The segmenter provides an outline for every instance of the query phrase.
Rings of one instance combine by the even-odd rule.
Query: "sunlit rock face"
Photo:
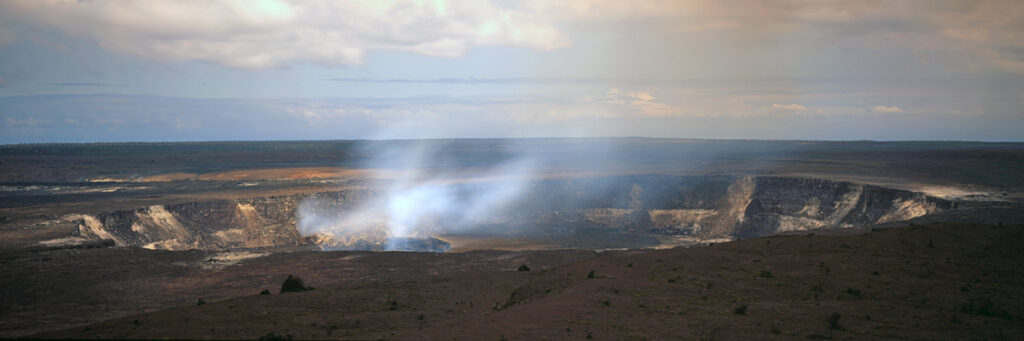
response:
[[[652,175],[531,181],[523,185],[521,196],[498,204],[480,205],[481,196],[468,195],[482,184],[454,184],[430,189],[431,193],[448,194],[446,209],[440,209],[436,198],[420,194],[395,206],[382,199],[396,192],[365,189],[234,200],[216,200],[168,205],[160,205],[89,215],[71,215],[65,218],[78,225],[76,240],[109,240],[111,245],[169,250],[205,249],[214,250],[292,246],[307,246],[327,250],[408,251],[441,252],[451,249],[443,239],[446,235],[483,235],[533,239],[556,238],[571,239],[578,235],[625,236],[671,235],[703,240],[751,238],[786,232],[823,228],[846,228],[905,221],[954,209],[950,201],[908,191],[847,182],[788,177],[670,176]],[[472,209],[472,215],[460,214],[459,208]],[[415,214],[396,216],[396,212],[419,211]]]

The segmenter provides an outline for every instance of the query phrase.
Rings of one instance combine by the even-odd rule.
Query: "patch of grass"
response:
[[[774,276],[770,270],[771,269],[766,268],[760,272],[759,277],[764,278],[774,278]]]
[[[206,303],[205,299],[199,298],[196,305],[198,306],[205,305]]]
[[[595,277],[595,272],[594,270],[590,270],[587,276],[588,279],[594,279]]]
[[[611,303],[609,298],[605,298],[601,303],[602,306],[608,307],[612,304]]]

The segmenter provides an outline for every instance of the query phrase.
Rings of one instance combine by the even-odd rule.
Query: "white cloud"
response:
[[[903,109],[897,106],[888,106],[877,105],[879,106],[875,106],[870,109],[874,112],[883,113],[901,113],[905,112]]]
[[[596,96],[598,102],[604,105],[604,106],[593,111],[596,115],[606,117],[639,116],[672,116],[679,113],[679,110],[667,104],[656,101],[654,96],[648,92],[637,91],[633,92],[623,92],[616,87],[607,91],[601,96]],[[588,96],[580,99],[581,104],[595,101],[595,96]]]
[[[569,39],[553,25],[540,20],[530,13],[500,7],[485,1],[443,2],[403,1],[399,0],[359,2],[339,1],[282,1],[276,0],[194,1],[96,1],[80,2],[49,0],[15,0],[0,3],[0,11],[34,24],[56,27],[70,34],[92,39],[108,49],[157,59],[178,60],[204,60],[240,68],[268,68],[302,60],[329,65],[359,64],[368,50],[399,50],[437,57],[460,57],[471,47],[496,45],[548,50],[569,45]]]
[[[807,108],[805,106],[797,104],[772,104],[772,108],[775,109],[787,110],[796,111],[807,111]]]

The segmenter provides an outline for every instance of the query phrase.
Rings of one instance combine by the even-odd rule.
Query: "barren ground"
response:
[[[804,235],[747,240],[699,248],[610,252],[547,269],[526,259],[509,259],[505,267],[486,271],[456,271],[407,277],[412,280],[354,281],[342,285],[312,276],[306,282],[318,288],[313,291],[262,296],[253,294],[206,304],[114,319],[103,323],[40,334],[33,337],[116,338],[234,338],[253,339],[270,335],[303,339],[726,339],[796,338],[801,339],[1018,339],[1023,338],[1024,274],[1020,273],[1022,226],[991,226],[939,224],[884,229],[855,236]],[[364,264],[394,265],[384,260],[396,255],[368,254],[360,258]],[[528,272],[515,271],[516,260],[534,267]],[[461,257],[457,254],[429,255],[437,259]],[[248,285],[250,293],[261,287]]]

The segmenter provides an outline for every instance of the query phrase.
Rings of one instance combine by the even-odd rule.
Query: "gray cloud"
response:
[[[332,1],[186,1],[130,2],[108,1],[71,2],[51,0],[14,0],[0,3],[0,8],[8,18],[61,29],[68,34],[94,40],[107,49],[163,60],[204,60],[238,68],[250,69],[276,67],[296,61],[310,61],[326,65],[350,65],[362,63],[367,50],[398,50],[436,57],[458,57],[474,46],[512,46],[548,50],[568,45],[568,39],[551,24],[537,20],[532,14],[500,7],[488,2],[447,2],[428,3],[409,1],[340,2]]]
[[[303,61],[332,66],[363,64],[369,51],[390,50],[446,58],[461,57],[474,47],[509,46],[547,51],[567,47],[589,39],[614,43],[609,37],[623,33],[622,42],[632,44],[623,51],[579,51],[575,59],[591,59],[594,53],[608,53],[601,58],[616,65],[586,60],[576,64],[583,66],[646,70],[652,75],[691,65],[703,70],[709,66],[756,74],[770,71],[755,66],[764,61],[774,69],[794,73],[807,68],[831,70],[833,64],[811,67],[846,55],[866,69],[888,63],[891,70],[915,69],[944,70],[971,73],[1024,72],[1020,51],[1024,48],[1024,2],[1008,0],[960,1],[872,1],[838,2],[774,0],[729,2],[707,1],[642,0],[626,2],[582,0],[552,1],[535,0],[508,4],[485,1],[421,2],[396,0],[367,2],[301,1],[161,1],[153,2],[25,0],[0,1],[4,20],[60,30],[69,35],[93,41],[106,49],[161,60],[202,60],[238,68],[256,69],[277,67]],[[16,32],[0,27],[0,46],[15,39]],[[711,60],[692,55],[692,51],[718,51]],[[631,51],[637,46],[660,51]],[[856,58],[857,53],[873,58]]]

